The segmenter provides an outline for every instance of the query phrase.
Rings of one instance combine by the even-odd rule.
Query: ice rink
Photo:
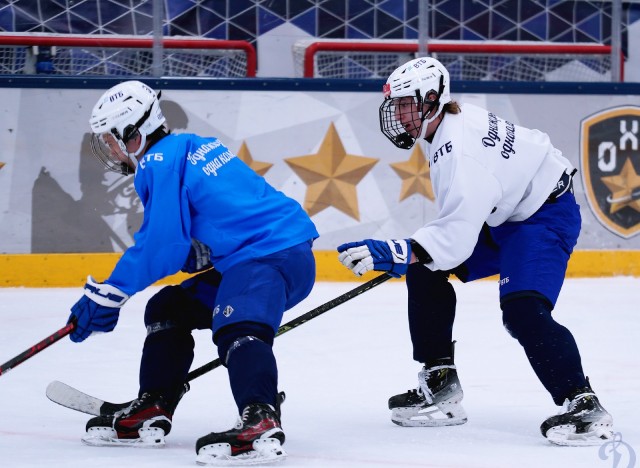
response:
[[[288,458],[281,467],[332,467],[554,468],[630,468],[640,453],[640,278],[604,278],[567,280],[554,315],[573,332],[581,351],[584,368],[603,405],[614,416],[614,429],[621,441],[615,446],[573,448],[552,446],[539,433],[540,422],[558,410],[529,366],[521,347],[503,328],[494,280],[465,285],[454,283],[458,295],[458,310],[454,336],[457,341],[456,358],[470,422],[461,426],[441,428],[401,428],[389,422],[388,397],[416,386],[419,365],[412,361],[405,309],[406,294],[403,282],[389,281],[277,338],[275,348],[280,370],[280,388],[288,394],[282,412]],[[236,414],[224,368],[218,368],[193,381],[190,390],[178,408],[164,449],[100,448],[84,446],[80,441],[88,416],[59,406],[46,399],[45,388],[51,380],[60,380],[95,396],[119,403],[136,397],[138,364],[145,331],[142,320],[145,301],[157,290],[155,286],[133,297],[124,308],[115,332],[94,337],[78,345],[65,338],[0,378],[0,466],[4,468],[25,467],[196,467],[194,441],[208,432],[229,429],[235,422]],[[0,288],[0,362],[5,362],[64,325],[71,305],[80,297],[81,289],[48,289]],[[323,283],[318,283],[309,298],[285,315],[285,322],[355,287],[357,283]],[[196,367],[217,357],[208,332],[199,330],[196,335]]]

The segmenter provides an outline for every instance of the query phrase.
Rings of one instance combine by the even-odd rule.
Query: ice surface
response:
[[[456,356],[469,422],[461,426],[438,428],[401,428],[389,422],[388,397],[416,386],[419,365],[412,361],[405,309],[406,294],[403,282],[390,281],[277,338],[275,349],[280,369],[280,388],[288,393],[283,409],[283,425],[288,440],[284,446],[289,455],[282,467],[450,467],[479,468],[520,467],[571,468],[576,467],[629,468],[630,450],[640,451],[640,365],[640,278],[611,278],[607,279],[573,279],[566,282],[554,316],[572,331],[581,349],[584,367],[604,406],[610,411],[623,442],[614,449],[621,458],[616,464],[611,446],[574,448],[552,446],[538,433],[541,421],[558,410],[533,373],[519,344],[504,331],[497,299],[497,285],[492,281],[454,285],[458,293],[458,309],[455,329]],[[89,416],[55,405],[44,396],[48,382],[59,379],[88,393],[117,403],[136,397],[139,358],[145,332],[142,320],[145,302],[157,288],[151,288],[128,301],[116,330],[75,345],[66,338],[0,377],[0,467],[26,467],[195,467],[195,439],[211,431],[225,430],[235,422],[236,413],[224,368],[219,368],[193,381],[192,388],[179,406],[166,447],[160,449],[94,448],[79,443]],[[81,294],[80,289],[48,289],[0,288],[0,363],[10,359],[64,325],[69,308]],[[285,322],[357,286],[353,283],[320,282],[305,301],[285,315]],[[196,367],[217,357],[208,331],[196,331]]]

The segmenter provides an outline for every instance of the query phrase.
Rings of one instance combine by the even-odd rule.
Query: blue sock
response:
[[[140,394],[150,391],[159,392],[169,398],[173,398],[182,390],[194,356],[194,341],[189,330],[173,328],[150,334],[145,339],[141,361],[139,378],[140,382]]]
[[[230,350],[227,363],[231,389],[240,414],[249,403],[265,403],[276,407],[277,385],[278,375],[276,361],[271,346],[255,337],[243,337],[235,341]]]

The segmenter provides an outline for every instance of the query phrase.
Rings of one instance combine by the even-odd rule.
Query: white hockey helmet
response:
[[[163,115],[159,105],[159,95],[153,89],[139,81],[132,80],[121,83],[113,87],[104,93],[93,108],[89,122],[93,133],[92,148],[95,155],[109,170],[126,174],[131,172],[124,162],[114,156],[101,137],[108,133],[114,138],[120,149],[129,159],[134,167],[137,167],[137,156],[144,150],[148,136],[165,124],[166,119]],[[129,153],[125,144],[139,133],[142,138],[140,146],[135,153]]]
[[[380,107],[379,118],[382,133],[399,148],[410,149],[423,132],[424,123],[428,123],[434,120],[442,111],[445,104],[451,102],[449,73],[439,60],[429,57],[421,57],[410,61],[396,69],[389,77],[383,88],[385,99]],[[415,128],[416,136],[413,136],[398,118],[399,112],[397,108],[400,98],[406,98],[413,97],[420,119],[420,126]],[[438,96],[435,100],[429,100],[428,95],[434,93]],[[428,120],[427,116],[433,109],[437,110]]]

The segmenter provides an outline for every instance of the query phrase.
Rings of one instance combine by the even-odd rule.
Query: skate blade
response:
[[[601,445],[605,442],[613,439],[612,424],[593,424],[588,432],[580,433],[576,433],[576,429],[574,425],[566,425],[553,427],[546,432],[546,437],[552,444],[562,446],[597,446]]]
[[[116,431],[111,428],[94,427],[89,429],[86,435],[80,439],[85,445],[97,447],[124,447],[147,448],[160,448],[165,446],[164,430],[158,428],[142,429],[139,432],[141,437],[134,439],[121,439],[117,437]]]
[[[258,439],[253,442],[253,450],[245,453],[234,456],[231,455],[231,446],[225,443],[213,444],[202,447],[199,452],[196,458],[196,464],[204,466],[236,466],[267,465],[279,463],[283,461],[287,456],[286,452],[282,449],[280,441],[274,438],[269,438],[265,439]]]
[[[424,407],[406,407],[393,409],[391,419],[393,423],[403,427],[435,427],[459,425],[463,424],[467,422],[467,417],[466,413],[460,404],[454,405],[442,405],[442,409],[435,405]]]

